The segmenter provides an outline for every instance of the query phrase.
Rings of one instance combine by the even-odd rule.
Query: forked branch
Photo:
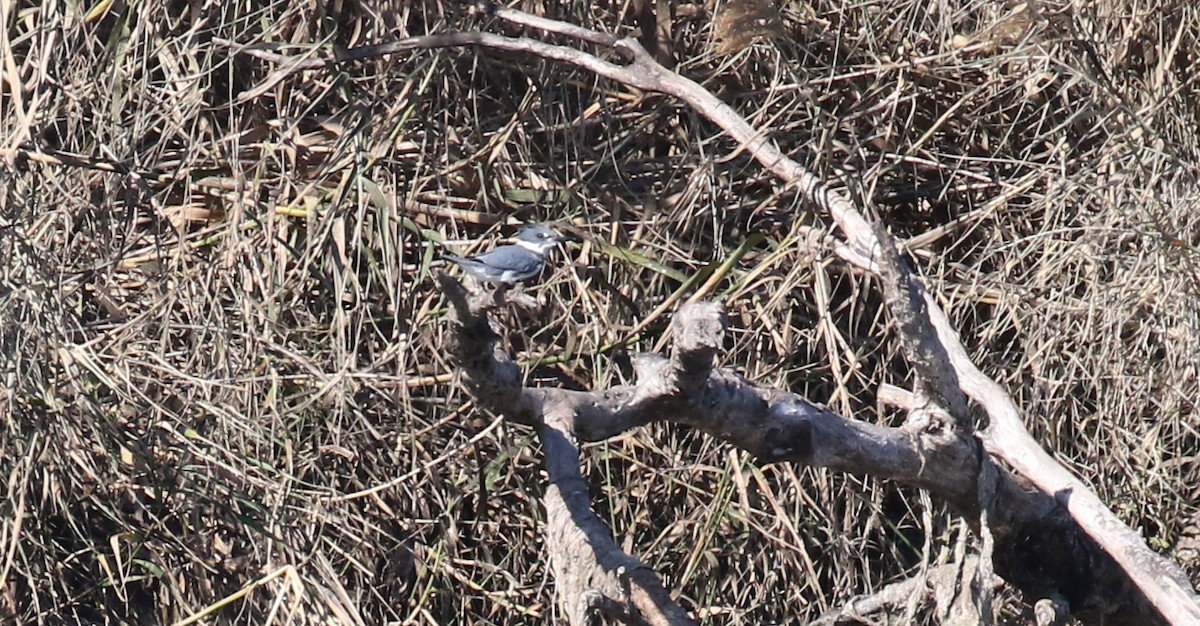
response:
[[[691,424],[749,451],[764,461],[787,460],[895,480],[925,488],[950,502],[974,524],[979,524],[978,473],[982,468],[976,444],[965,431],[960,391],[987,411],[991,425],[980,435],[985,451],[1010,465],[1015,472],[999,471],[993,495],[996,513],[988,520],[997,545],[997,574],[1038,597],[1066,596],[1077,614],[1126,623],[1200,624],[1200,603],[1177,567],[1150,551],[1137,533],[1122,523],[1086,486],[1042,450],[1023,427],[1015,400],[971,362],[954,327],[918,278],[892,256],[895,244],[881,229],[878,233],[853,203],[782,152],[764,130],[757,129],[701,85],[659,65],[638,42],[488,4],[487,9],[497,18],[608,48],[624,61],[616,64],[575,48],[476,31],[431,35],[337,53],[326,58],[282,54],[264,46],[238,47],[242,52],[280,64],[283,73],[422,48],[477,46],[568,63],[634,88],[676,96],[723,130],[736,144],[831,217],[843,235],[833,250],[847,262],[880,276],[889,287],[888,303],[901,325],[907,355],[914,360],[926,396],[953,418],[951,428],[889,429],[842,418],[785,391],[766,388],[705,363],[704,354],[713,348],[701,340],[699,352],[681,339],[672,357],[646,356],[638,362],[638,385],[586,392],[521,387],[517,366],[495,345],[485,314],[475,310],[447,278],[441,282],[459,316],[452,351],[469,389],[481,405],[539,427],[554,485],[549,495],[551,545],[556,571],[573,621],[584,619],[586,611],[604,611],[627,622],[686,623],[687,617],[668,597],[654,574],[613,546],[579,488],[577,440],[598,440],[661,418]],[[719,310],[711,305],[683,308],[676,314],[676,337],[724,325]],[[588,560],[584,570],[573,569],[579,556]],[[881,239],[888,253],[880,263]]]

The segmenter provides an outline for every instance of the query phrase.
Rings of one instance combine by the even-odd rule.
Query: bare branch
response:
[[[965,434],[972,431],[968,413],[966,399],[959,387],[957,377],[931,324],[926,310],[925,287],[909,269],[899,254],[894,241],[878,221],[874,227],[877,238],[884,243],[876,248],[884,294],[890,310],[900,327],[902,341],[907,359],[916,371],[918,385],[915,409],[910,412],[910,424],[914,416],[939,415],[960,433]],[[916,420],[922,428],[926,420]]]
[[[1138,534],[1120,521],[1087,486],[1063,468],[1035,443],[1021,422],[1015,402],[1001,387],[981,372],[967,356],[956,331],[930,294],[923,294],[930,320],[953,364],[962,390],[984,407],[993,421],[983,439],[988,451],[1009,463],[1025,478],[1066,507],[1080,526],[1115,559],[1142,593],[1171,624],[1200,624],[1200,603],[1183,575],[1171,564],[1148,549]],[[870,258],[877,241],[868,222],[845,196],[832,189],[798,163],[785,156],[775,143],[751,126],[731,108],[700,85],[657,64],[635,40],[620,40],[615,48],[630,51],[636,72],[623,68],[597,73],[639,88],[677,96],[724,130],[759,162],[828,213],[841,228],[853,252]]]
[[[951,623],[960,623],[953,618],[970,619],[971,605],[970,573],[977,568],[977,557],[966,557],[963,563],[951,563],[931,568],[923,574],[887,585],[875,593],[856,598],[842,607],[826,614],[811,622],[809,626],[854,626],[865,623],[888,622],[875,617],[892,615],[915,599],[919,602],[926,602],[936,598],[951,608]]]
[[[675,626],[695,623],[671,597],[652,570],[619,548],[603,523],[591,510],[587,485],[579,470],[579,454],[575,430],[578,423],[577,396],[522,388],[519,369],[497,344],[499,338],[489,323],[487,299],[473,294],[448,275],[440,273],[436,276],[451,305],[451,319],[454,326],[447,345],[451,358],[463,371],[463,381],[470,393],[489,409],[537,426],[551,483],[544,498],[547,511],[547,545],[565,611],[572,624],[588,624],[593,610],[627,623]],[[696,345],[696,352],[706,351],[701,339]],[[699,357],[694,352],[685,358],[693,361]],[[627,611],[615,610],[627,606]]]
[[[616,36],[577,26],[573,24],[547,18],[500,6],[493,2],[477,2],[478,9],[514,24],[534,28],[551,33],[565,35],[572,38],[610,48],[615,47],[620,38]]]
[[[694,624],[684,609],[672,600],[655,573],[647,566],[621,550],[612,538],[607,528],[591,509],[587,483],[580,472],[578,447],[572,431],[576,417],[571,406],[560,402],[546,406],[545,421],[538,431],[543,447],[550,484],[544,497],[547,513],[547,547],[562,603],[569,620],[572,624],[588,624],[590,611],[606,609],[610,617],[621,618],[628,623],[645,623],[657,626]],[[632,607],[613,616],[612,607]]]
[[[459,318],[465,340],[455,348],[459,358],[479,359],[477,374],[467,374],[468,389],[512,416],[541,418],[539,408],[553,398],[575,408],[576,433],[585,438],[616,432],[656,418],[647,406],[674,408],[680,420],[719,434],[766,460],[791,459],[851,471],[867,472],[925,486],[944,496],[962,493],[963,482],[973,483],[974,471],[967,477],[937,476],[949,482],[933,485],[929,468],[964,445],[948,442],[915,444],[889,432],[844,420],[785,393],[763,391],[729,373],[711,371],[700,395],[720,410],[695,412],[700,406],[640,390],[621,388],[576,397],[604,403],[606,411],[570,400],[570,393],[556,390],[516,390],[515,366],[493,346],[487,353],[469,350],[480,345],[489,330],[470,318]],[[419,37],[341,52],[326,60],[284,56],[259,47],[241,48],[245,53],[288,65],[288,72],[420,48],[469,45],[538,56],[571,64],[633,87],[677,96],[726,132],[741,148],[831,216],[845,236],[846,246],[834,245],[838,254],[857,266],[875,272],[878,240],[869,223],[849,200],[785,155],[765,133],[755,129],[730,107],[700,85],[657,64],[641,45],[629,38],[612,41],[612,49],[631,61],[628,65],[616,65],[579,50],[526,39],[470,32]],[[971,362],[956,331],[932,297],[920,290],[930,322],[953,368],[960,389],[985,408],[992,422],[982,437],[987,451],[1011,465],[1019,475],[1063,506],[1078,525],[1114,559],[1155,609],[1172,624],[1200,624],[1200,604],[1181,572],[1147,548],[1137,533],[1125,525],[1081,482],[1044,452],[1023,428],[1015,401]],[[525,23],[594,43],[611,42],[610,36],[529,16]],[[643,361],[642,373],[694,371],[653,356]],[[1001,485],[997,498],[1018,497],[1017,491]],[[515,22],[519,12],[506,9],[496,15]],[[885,454],[883,458],[862,458],[867,449]],[[944,376],[933,374],[931,382],[944,387]],[[970,462],[971,454],[961,454],[956,460]],[[220,45],[238,47],[227,40],[215,40]],[[954,405],[952,394],[942,393],[946,401]],[[597,417],[595,425],[582,417]]]

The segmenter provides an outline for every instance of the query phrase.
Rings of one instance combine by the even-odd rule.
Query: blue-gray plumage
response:
[[[524,226],[519,232],[514,245],[499,246],[488,252],[474,257],[466,258],[449,255],[442,255],[445,259],[461,266],[465,272],[483,282],[511,285],[535,276],[540,273],[547,253],[563,238],[560,234],[547,226],[536,224]]]

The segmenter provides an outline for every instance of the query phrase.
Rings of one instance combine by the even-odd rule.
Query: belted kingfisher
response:
[[[499,246],[488,252],[474,257],[464,258],[451,255],[442,255],[445,259],[461,266],[465,272],[483,282],[498,284],[509,286],[537,275],[542,269],[547,252],[563,239],[562,235],[547,226],[536,224],[531,224],[523,227],[518,233],[514,245]]]

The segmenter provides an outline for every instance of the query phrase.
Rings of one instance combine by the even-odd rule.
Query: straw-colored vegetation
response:
[[[902,416],[875,406],[880,383],[905,384],[906,372],[873,282],[849,271],[804,233],[826,222],[678,101],[632,91],[563,65],[469,49],[439,49],[296,73],[212,42],[275,42],[294,55],[389,41],[408,35],[480,29],[523,34],[451,2],[118,2],[95,7],[49,0],[0,5],[0,370],[0,573],[0,620],[24,624],[172,623],[203,612],[205,624],[543,624],[555,619],[554,590],[540,542],[542,476],[532,432],[475,410],[443,358],[444,303],[428,274],[439,242],[460,253],[488,245],[520,220],[570,222],[577,237],[535,288],[544,305],[536,316],[503,316],[507,340],[538,384],[592,389],[625,379],[630,352],[660,348],[672,297],[724,298],[734,331],[724,364],[863,420],[894,423]],[[839,183],[902,236],[982,365],[1021,400],[1030,430],[1150,541],[1200,581],[1200,371],[1200,195],[1198,184],[1200,16],[1190,0],[1071,2],[738,2],[714,24],[714,3],[672,1],[669,48],[659,50],[828,179]],[[915,489],[783,464],[764,467],[699,433],[656,426],[589,449],[586,461],[598,509],[624,547],[645,559],[713,623],[767,623],[811,616],[971,548],[974,541],[959,519]],[[520,2],[521,8],[617,33],[637,33],[640,2]]]

